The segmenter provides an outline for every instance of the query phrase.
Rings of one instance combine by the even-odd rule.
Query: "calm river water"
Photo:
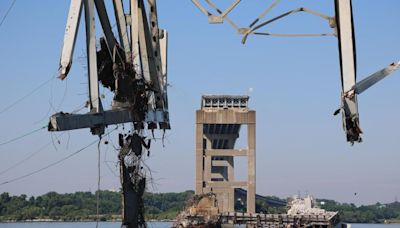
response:
[[[66,223],[68,222],[63,223],[51,222],[52,223],[40,222],[34,223],[0,223],[0,228],[71,228],[69,227],[78,228],[95,228],[96,224],[92,222],[86,222]],[[388,225],[376,224],[352,224],[351,228],[400,228],[400,224],[392,224]],[[167,228],[171,227],[172,223],[166,222],[149,222],[149,228]],[[101,222],[99,226],[101,228],[120,228],[120,222]]]
[[[93,222],[76,222],[72,223],[68,222],[35,222],[31,223],[27,222],[28,223],[0,223],[0,228],[72,228],[70,227],[77,228],[95,228],[97,223]],[[166,222],[150,222],[148,227],[151,228],[170,228],[172,225],[172,223]],[[100,228],[120,228],[121,224],[120,222],[100,222],[99,225]]]

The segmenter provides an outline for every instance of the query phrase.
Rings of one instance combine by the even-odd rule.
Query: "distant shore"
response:
[[[386,220],[382,223],[387,224],[400,224],[400,219],[392,219],[388,220]]]
[[[26,195],[14,196],[5,192],[0,194],[0,222],[4,223],[21,222],[91,222],[96,221],[96,194],[91,192],[60,193],[50,192],[40,196],[30,197]],[[322,209],[339,212],[340,218],[343,222],[351,223],[388,224],[400,224],[400,202],[396,202],[383,204],[379,203],[368,205],[359,206],[349,203],[340,203],[333,200],[325,199],[317,199],[317,202]],[[180,212],[184,209],[187,202],[194,195],[194,191],[187,191],[178,193],[154,193],[146,192],[144,195],[145,217],[147,221],[162,222],[168,222],[173,221]],[[121,192],[101,191],[100,194],[100,221],[117,222],[121,222]],[[256,204],[257,211],[266,214],[286,213],[287,207],[274,207],[269,205],[263,201],[257,201]],[[244,205],[237,205],[236,211],[245,211]],[[284,201],[287,200],[272,196],[266,196],[263,198],[275,199]]]
[[[34,219],[30,220],[10,220],[0,221],[0,223],[52,223],[50,222],[60,223],[64,222],[68,223],[79,222],[79,223],[84,222],[96,222],[96,220],[87,219],[83,220],[66,220],[44,219]],[[150,220],[146,220],[146,222],[174,222],[177,220],[168,219],[156,220],[152,219]],[[116,220],[100,220],[100,222],[120,222],[123,220],[119,219],[114,219]]]

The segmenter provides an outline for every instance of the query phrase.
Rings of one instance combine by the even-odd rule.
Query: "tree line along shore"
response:
[[[35,197],[27,197],[27,195],[12,196],[8,193],[2,193],[0,196],[0,222],[27,221],[92,221],[96,219],[96,193],[86,192],[81,192],[61,194],[54,192],[50,192],[43,195]],[[355,223],[396,223],[400,221],[400,203],[396,202],[385,204],[378,203],[371,205],[361,206],[345,203],[339,203],[333,200],[323,199],[319,199],[318,202],[325,202],[319,207],[331,211],[339,211],[342,222]],[[148,220],[174,220],[178,213],[184,209],[187,201],[195,194],[192,190],[178,193],[154,193],[146,192],[144,197],[146,218]],[[102,221],[117,221],[121,220],[121,193],[110,191],[100,191],[100,215]],[[271,207],[262,201],[256,201],[256,208],[257,212],[268,213],[286,213],[286,207]],[[235,207],[239,211],[245,211],[245,208],[239,204]]]

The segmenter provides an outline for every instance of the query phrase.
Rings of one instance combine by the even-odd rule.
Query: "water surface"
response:
[[[97,223],[93,222],[27,222],[25,223],[0,223],[0,228],[72,228],[95,228]],[[148,225],[149,228],[170,228],[173,224],[169,222],[149,222]],[[100,222],[99,224],[99,228],[119,228],[121,227],[121,223],[119,222]]]
[[[351,224],[351,228],[400,228],[400,224]]]
[[[96,222],[73,222],[75,223],[67,222],[27,222],[25,223],[0,223],[0,228],[71,228],[69,227],[78,228],[96,228]],[[389,225],[383,224],[352,224],[351,227],[354,228],[400,228],[400,224],[387,224]],[[149,222],[148,225],[149,228],[170,228],[172,224],[171,222]],[[120,228],[121,222],[100,222],[99,225],[100,228]]]

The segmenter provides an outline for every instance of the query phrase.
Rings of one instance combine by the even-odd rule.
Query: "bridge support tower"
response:
[[[201,109],[196,111],[196,181],[195,185],[196,194],[205,194],[211,192],[216,194],[218,202],[218,206],[221,212],[235,212],[235,188],[242,188],[247,190],[247,213],[255,213],[256,167],[256,112],[248,108],[249,96],[240,96],[212,95],[210,96],[202,96]],[[243,156],[247,157],[247,181],[236,181],[234,173],[234,158],[238,156]],[[242,125],[247,125],[247,148],[235,149],[235,144],[239,136],[240,129]]]

